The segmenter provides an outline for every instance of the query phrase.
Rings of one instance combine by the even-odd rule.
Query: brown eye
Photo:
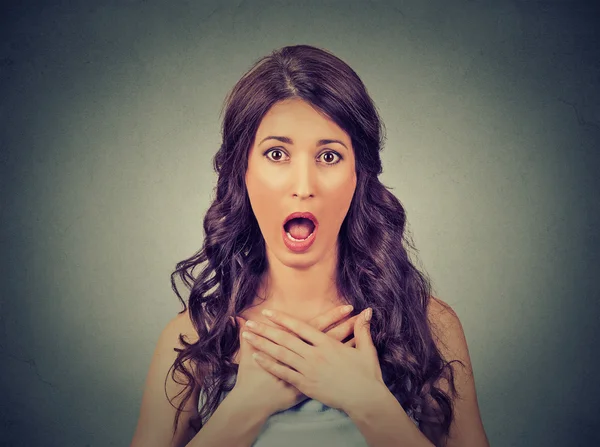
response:
[[[341,156],[335,152],[331,151],[322,154],[324,160],[326,165],[332,165],[337,164],[341,160]],[[333,160],[335,160],[335,156],[337,156],[339,160],[335,161]]]
[[[268,156],[268,154],[280,154],[281,157],[282,151],[278,149],[271,149],[273,150],[269,150],[265,155],[266,156]],[[275,161],[279,161],[280,159],[281,158],[277,157],[274,158],[268,157]]]
[[[342,160],[342,156],[334,151],[329,151],[322,153],[320,157],[324,158],[324,163],[326,166],[330,166],[334,165],[338,163]],[[275,148],[267,150],[263,155],[271,160],[271,161],[278,162],[283,158],[284,153],[282,150]],[[335,161],[335,157],[339,158]],[[272,156],[269,154],[276,154]]]

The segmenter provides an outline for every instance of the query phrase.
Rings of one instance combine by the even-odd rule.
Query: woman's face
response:
[[[336,251],[339,230],[349,208],[356,186],[356,176],[354,152],[349,135],[331,120],[314,109],[310,104],[299,99],[290,99],[275,104],[264,116],[259,126],[249,153],[245,181],[251,205],[266,243],[268,251],[286,265],[296,267],[308,267]],[[282,236],[282,228],[286,217],[294,212],[311,212],[317,218],[319,226],[311,246],[303,253],[294,252],[287,247]],[[320,142],[320,140],[337,140],[340,142]]]

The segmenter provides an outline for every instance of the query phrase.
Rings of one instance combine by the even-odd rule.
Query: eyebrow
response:
[[[271,139],[280,141],[289,144],[294,144],[293,140],[291,138],[283,136],[269,136],[265,138],[258,144],[260,145],[266,141]],[[320,139],[317,143],[318,146],[324,145],[332,143],[338,143],[345,147],[347,150],[348,148],[347,147],[342,141],[334,139]]]

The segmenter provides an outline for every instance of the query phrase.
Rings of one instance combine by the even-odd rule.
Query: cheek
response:
[[[272,176],[264,175],[256,175],[248,177],[246,184],[249,196],[256,201],[263,200],[272,200],[278,194],[280,194],[282,188]]]
[[[340,184],[336,188],[329,191],[328,199],[330,215],[333,221],[337,221],[340,225],[347,213],[353,197],[355,189],[355,185],[352,179],[348,179],[344,184]]]
[[[269,179],[262,176],[247,176],[246,187],[252,209],[263,233],[268,230],[266,226],[270,225],[275,221],[273,220],[282,217],[277,215],[278,209],[273,206],[278,195],[278,191],[274,185],[270,183]]]
[[[356,187],[356,177],[348,175],[339,179],[333,184],[332,184],[328,194],[330,197],[335,198],[335,200],[340,206],[344,206],[347,202],[348,206],[352,198]]]

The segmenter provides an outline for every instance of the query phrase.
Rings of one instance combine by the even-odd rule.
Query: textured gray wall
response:
[[[1,294],[2,446],[127,446],[135,428],[147,368],[160,330],[181,309],[168,280],[175,263],[200,248],[203,220],[215,181],[210,162],[219,145],[219,112],[225,94],[257,58],[283,45],[305,43],[329,48],[358,71],[381,111],[388,132],[382,179],[404,203],[424,269],[432,276],[436,293],[459,313],[469,343],[483,421],[492,446],[584,446],[600,445],[597,384],[599,229],[600,58],[597,5],[570,1],[288,1],[186,2],[126,1],[42,3],[24,2],[1,8],[0,74],[2,290]]]

